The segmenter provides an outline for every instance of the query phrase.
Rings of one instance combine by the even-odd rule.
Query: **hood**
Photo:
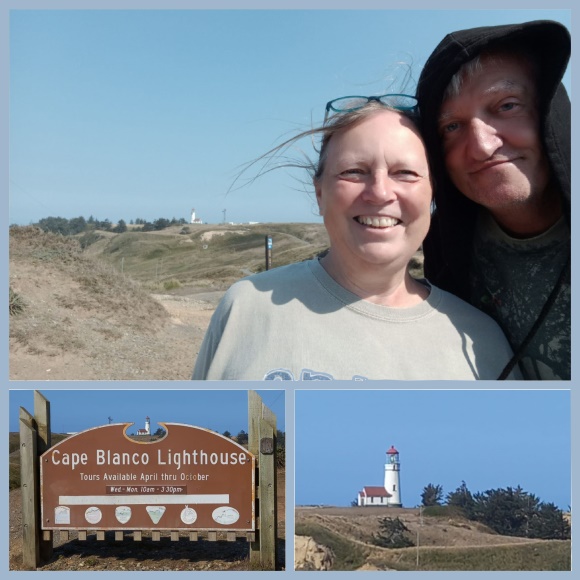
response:
[[[541,134],[545,152],[549,160],[553,176],[560,187],[565,215],[570,219],[571,166],[571,118],[570,101],[561,80],[569,62],[571,47],[570,34],[566,27],[556,21],[534,21],[519,24],[474,28],[450,33],[442,40],[433,52],[424,67],[419,80],[417,91],[423,135],[428,150],[435,187],[435,204],[439,211],[434,228],[426,240],[427,245],[435,243],[444,254],[455,254],[454,259],[466,264],[467,256],[457,255],[468,250],[478,206],[459,193],[452,184],[445,169],[437,124],[437,119],[444,92],[452,77],[462,65],[483,51],[505,41],[521,43],[538,64],[541,128]]]

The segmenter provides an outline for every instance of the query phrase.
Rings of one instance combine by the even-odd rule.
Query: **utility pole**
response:
[[[419,556],[420,536],[420,528],[422,527],[423,523],[422,510],[423,512],[423,506],[419,506],[419,524],[417,528],[416,554],[416,569],[419,569]]]
[[[223,209],[223,222],[225,225],[226,221],[226,209]]]

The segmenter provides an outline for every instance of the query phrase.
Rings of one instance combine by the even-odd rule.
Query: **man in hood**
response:
[[[562,24],[546,20],[519,24],[477,28],[453,32],[444,38],[428,59],[420,77],[417,94],[435,187],[435,208],[429,233],[423,245],[426,277],[434,284],[457,295],[494,317],[500,323],[516,355],[499,378],[505,378],[517,363],[527,379],[571,379],[570,318],[570,206],[571,176],[570,101],[561,80],[570,58],[570,34]]]

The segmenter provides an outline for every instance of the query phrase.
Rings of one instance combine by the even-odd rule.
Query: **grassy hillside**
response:
[[[129,231],[122,234],[113,234],[102,232],[78,237],[82,243],[92,242],[86,249],[87,255],[96,256],[149,287],[161,286],[165,283],[176,280],[181,285],[211,286],[224,289],[240,278],[265,269],[265,236],[270,235],[273,241],[272,256],[272,268],[311,258],[328,247],[328,239],[323,224],[246,224],[242,225],[200,225],[174,226],[158,232],[141,232]]]
[[[535,540],[498,535],[482,524],[471,522],[457,515],[443,518],[420,515],[417,508],[356,508],[297,508],[295,520],[296,534],[312,537],[317,543],[329,547],[336,556],[333,570],[355,570],[359,568],[381,570],[437,570],[441,571],[464,570],[477,571],[514,570],[571,570],[571,541]],[[410,531],[409,536],[415,543],[414,547],[395,549],[382,548],[373,544],[373,535],[378,531],[380,519],[386,516],[400,518]]]
[[[10,375],[12,380],[87,380],[187,378],[191,371],[196,351],[194,341],[204,333],[202,328],[183,327],[179,339],[192,348],[186,352],[177,349],[184,359],[172,364],[169,355],[176,350],[174,336],[163,334],[173,327],[169,312],[141,284],[105,262],[83,252],[78,240],[43,232],[35,227],[12,227],[10,233]]]
[[[46,232],[34,227],[10,227],[10,380],[188,380],[212,313],[224,292],[235,281],[265,268],[265,237],[272,236],[272,268],[308,259],[328,249],[328,237],[323,224],[192,225],[174,226],[160,231],[120,233],[93,231],[72,238]],[[418,252],[411,272],[419,277],[422,273],[422,257]]]

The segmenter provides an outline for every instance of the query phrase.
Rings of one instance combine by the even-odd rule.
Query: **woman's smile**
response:
[[[358,216],[354,219],[362,225],[369,226],[376,229],[386,229],[395,226],[402,222],[398,219],[393,217],[380,215],[378,216]]]

